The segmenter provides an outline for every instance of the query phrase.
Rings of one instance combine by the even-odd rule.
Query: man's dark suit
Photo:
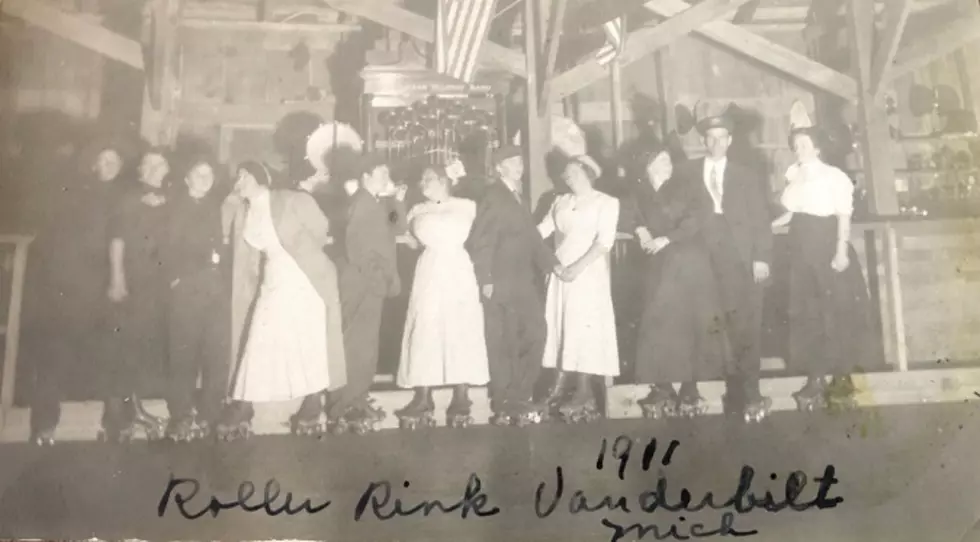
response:
[[[540,236],[529,211],[502,181],[497,180],[488,187],[478,207],[477,215],[467,244],[473,260],[480,286],[493,285],[492,297],[484,303],[486,336],[491,376],[490,391],[493,410],[498,411],[508,402],[522,402],[531,400],[535,383],[539,374],[546,335],[543,298],[536,282],[537,277],[554,269],[559,262]]]
[[[754,282],[753,261],[771,264],[772,244],[771,222],[767,195],[760,190],[761,184],[751,171],[729,159],[725,167],[723,181],[722,214],[715,214],[713,200],[704,182],[705,159],[699,159],[688,163],[683,175],[691,185],[695,211],[700,219],[700,233],[710,253],[713,270],[719,285],[722,306],[726,315],[726,327],[735,363],[733,378],[729,382],[729,390],[734,393],[731,398],[739,403],[743,398],[741,392],[758,395],[757,384],[761,361],[760,349],[762,317],[762,286]]]
[[[347,386],[330,393],[329,416],[335,419],[367,395],[373,382],[378,363],[381,320],[385,298],[399,295],[401,287],[396,258],[396,236],[403,227],[404,211],[399,204],[394,211],[383,201],[361,188],[351,198],[342,247],[345,256],[339,278],[344,341],[347,364]]]

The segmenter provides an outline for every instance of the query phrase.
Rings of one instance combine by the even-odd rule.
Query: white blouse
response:
[[[842,170],[819,161],[803,165],[798,163],[791,166],[786,173],[788,183],[781,196],[781,203],[787,211],[822,217],[837,216],[850,216],[853,212],[853,200],[854,186],[850,178]]]
[[[540,235],[546,239],[556,233],[560,233],[564,242],[572,238],[583,243],[587,250],[595,240],[608,250],[612,248],[616,240],[619,211],[619,200],[602,192],[596,190],[583,196],[578,196],[572,193],[560,195],[553,203],[551,208],[538,227]]]

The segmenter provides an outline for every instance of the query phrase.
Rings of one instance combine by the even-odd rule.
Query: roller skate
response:
[[[541,410],[543,421],[547,421],[554,417],[559,417],[559,406],[564,402],[568,395],[568,374],[562,371],[558,371],[556,375],[556,379],[542,403],[543,407]]]
[[[833,378],[827,387],[824,396],[829,411],[836,412],[857,409],[857,402],[855,398],[856,388],[850,376],[839,376]]]
[[[548,409],[547,405],[539,405],[531,403],[521,403],[515,405],[514,414],[512,421],[513,424],[519,427],[524,427],[541,423],[547,418],[547,414]]]
[[[797,410],[801,412],[813,412],[823,408],[827,405],[825,395],[823,379],[810,377],[806,382],[802,388],[793,394],[793,398],[797,405]]]
[[[326,424],[326,431],[333,435],[339,435],[347,433],[350,429],[350,425],[348,419],[351,415],[351,409],[348,410],[335,417],[328,416]]]
[[[153,441],[163,439],[165,434],[167,425],[166,420],[155,416],[147,412],[144,408],[141,401],[135,395],[127,399],[128,408],[132,413],[132,422],[136,429],[141,430],[148,441]]]
[[[514,411],[514,407],[511,401],[504,401],[497,404],[492,404],[493,412],[489,420],[489,424],[500,427],[512,425],[516,418]]]
[[[321,417],[322,407],[319,393],[305,397],[298,411],[290,417],[290,430],[293,435],[304,436],[315,436],[322,433]]]
[[[38,447],[53,446],[55,442],[54,438],[55,428],[51,428],[38,431],[32,435],[30,443]]]
[[[672,387],[656,386],[652,386],[648,396],[638,402],[642,410],[643,417],[656,420],[674,416],[676,413],[677,396]]]
[[[135,431],[133,420],[134,414],[123,399],[111,399],[104,402],[104,406],[100,429],[97,435],[97,441],[115,444],[124,444],[132,441]]]
[[[562,420],[566,423],[588,423],[599,417],[594,397],[582,395],[578,395],[562,405],[559,409],[559,414]]]
[[[254,412],[251,404],[244,402],[234,402],[227,407],[221,419],[217,424],[215,428],[218,440],[228,442],[243,439],[247,439],[252,435],[251,422]]]
[[[771,409],[772,403],[771,398],[758,394],[752,399],[747,401],[745,407],[743,414],[743,418],[746,423],[759,423],[767,417]]]
[[[399,420],[399,429],[414,430],[421,428],[435,427],[436,423],[433,414],[435,409],[431,393],[427,392],[417,392],[409,403],[404,407],[395,413]],[[447,419],[450,413],[447,410]],[[451,410],[454,405],[450,405]]]
[[[168,424],[165,435],[167,439],[176,442],[190,442],[200,437],[197,424],[195,422],[195,416],[192,414],[185,415],[171,418]]]
[[[676,401],[676,413],[680,416],[686,418],[691,418],[704,415],[707,409],[703,398],[699,393],[696,384],[682,386]]]
[[[383,409],[374,406],[372,398],[364,398],[362,404],[358,405],[351,409],[345,418],[348,426],[348,430],[358,435],[364,435],[370,432],[374,432],[378,430],[378,425],[385,420],[386,414]]]
[[[454,396],[453,399],[446,412],[446,426],[452,428],[463,428],[467,427],[473,423],[473,419],[471,413],[472,402],[466,397],[460,397]]]

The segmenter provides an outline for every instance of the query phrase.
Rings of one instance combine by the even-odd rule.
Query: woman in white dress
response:
[[[488,359],[484,331],[484,318],[474,266],[464,245],[469,235],[476,213],[476,206],[473,201],[452,196],[452,188],[462,173],[458,162],[447,167],[429,166],[423,170],[420,186],[426,200],[412,208],[407,218],[411,235],[422,247],[411,292],[403,337],[397,383],[401,388],[415,388],[415,394],[410,403],[396,413],[404,426],[412,427],[420,422],[431,426],[434,407],[430,388],[437,386],[455,386],[452,401],[446,412],[448,426],[464,425],[469,422],[471,403],[468,397],[468,387],[486,385],[489,380]]]
[[[235,293],[249,304],[257,293],[247,326],[241,310],[233,310],[234,338],[245,336],[239,362],[231,381],[231,404],[219,429],[219,437],[233,437],[247,430],[253,413],[252,404],[305,399],[292,420],[293,432],[310,433],[317,429],[322,411],[320,394],[330,386],[342,385],[345,378],[336,273],[335,267],[322,250],[328,239],[328,221],[309,193],[292,190],[271,190],[268,170],[255,162],[241,165],[235,190],[229,201],[239,200],[235,252]]]
[[[561,276],[551,275],[548,280],[546,303],[547,336],[543,362],[544,367],[578,374],[577,386],[572,396],[558,408],[562,416],[573,421],[593,418],[597,412],[591,385],[592,375],[619,376],[619,357],[611,291],[609,253],[615,242],[619,212],[619,200],[595,189],[594,183],[601,173],[599,166],[588,155],[570,159],[562,175],[571,192],[557,198],[538,229],[544,239],[555,234],[556,254],[565,271]]]

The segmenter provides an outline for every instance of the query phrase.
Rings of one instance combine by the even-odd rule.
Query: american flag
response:
[[[625,22],[623,16],[604,23],[603,28],[606,38],[606,43],[596,54],[596,58],[599,64],[604,66],[616,59],[621,53],[625,44]]]
[[[496,0],[438,0],[438,9],[436,23],[436,68],[438,72],[451,76],[465,82],[471,82],[476,70],[481,45],[487,38],[489,27],[495,11]]]

